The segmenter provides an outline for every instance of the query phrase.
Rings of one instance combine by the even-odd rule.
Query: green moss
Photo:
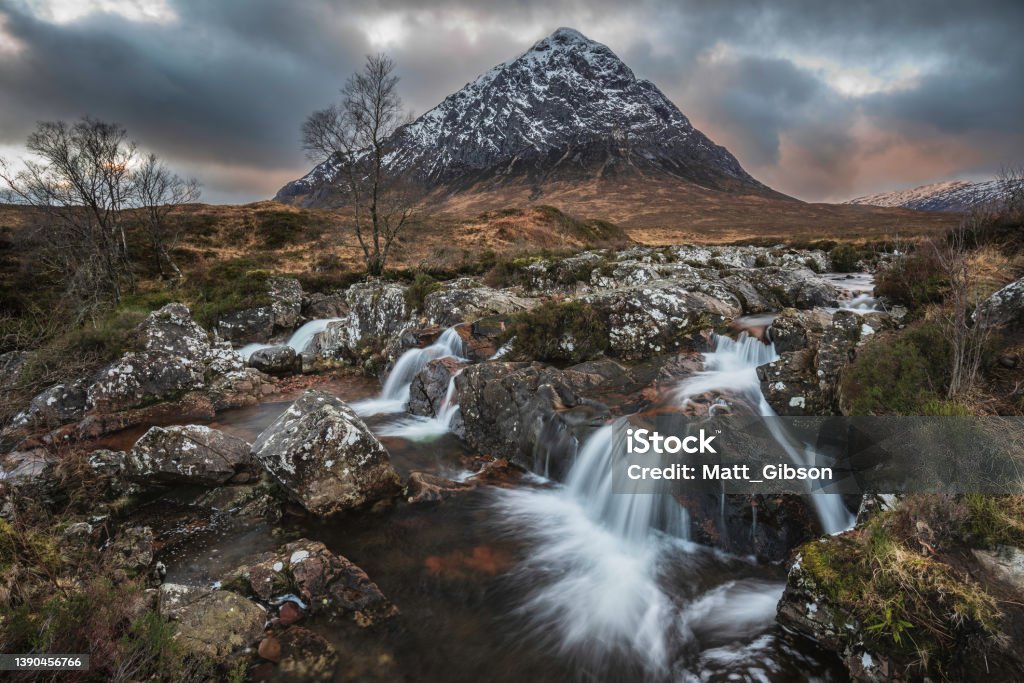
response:
[[[568,302],[562,303],[549,301],[531,310],[518,315],[510,326],[507,337],[514,337],[512,353],[515,357],[548,361],[580,362],[603,352],[609,344],[605,323],[590,305],[580,302]]]

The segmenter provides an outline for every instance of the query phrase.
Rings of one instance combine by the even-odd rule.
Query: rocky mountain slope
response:
[[[550,186],[559,182],[620,181],[640,177],[650,180],[682,181],[701,188],[782,197],[753,179],[730,152],[701,133],[653,83],[638,78],[610,49],[572,29],[560,28],[518,57],[491,69],[392,136],[387,162],[391,171],[415,178],[427,188],[446,196],[471,190],[478,192],[509,186],[528,187],[530,200],[541,198]],[[307,205],[328,205],[338,201],[329,188],[339,169],[331,159],[280,190],[276,199]]]
[[[863,196],[849,200],[846,204],[886,207],[898,207],[926,211],[964,212],[1000,200],[1003,196],[1004,190],[998,180],[988,180],[979,182],[951,181],[920,186],[912,189]]]

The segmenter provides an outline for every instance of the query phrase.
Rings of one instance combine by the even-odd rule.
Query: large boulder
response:
[[[253,352],[247,361],[249,366],[269,375],[283,376],[301,373],[302,369],[302,359],[293,348],[287,345],[279,345],[259,349]]]
[[[593,431],[610,419],[610,412],[604,404],[584,398],[583,393],[623,374],[625,370],[612,361],[599,361],[579,365],[565,370],[547,367],[537,363],[511,363],[493,362],[469,366],[458,375],[455,381],[466,440],[480,452],[508,460],[527,469],[558,478],[563,477],[571,466],[576,450]]]
[[[776,310],[782,308],[812,309],[816,307],[837,306],[838,292],[835,286],[808,268],[796,263],[790,263],[783,266],[746,269],[733,274],[750,283],[762,297],[772,304]]]
[[[702,292],[688,290],[685,285],[672,281],[656,281],[646,285],[608,291],[585,296],[581,299],[591,305],[605,321],[608,330],[610,354],[626,360],[638,360],[665,353],[672,353],[689,344],[705,329],[712,328],[742,313],[738,301],[734,298],[723,300]]]
[[[88,390],[88,403],[90,408],[100,413],[110,413],[144,406],[163,401],[177,399],[187,392],[204,386],[204,366],[199,362],[164,351],[129,352],[100,372]]]
[[[777,353],[781,354],[795,351],[806,348],[818,340],[832,321],[832,317],[828,312],[821,309],[813,309],[809,311],[802,311],[790,308],[784,310],[773,320],[768,328],[766,335],[769,341],[773,343]]]
[[[719,548],[737,556],[753,556],[764,562],[781,562],[788,559],[793,549],[819,535],[821,531],[813,508],[806,498],[796,495],[704,495],[678,496],[679,503],[687,509],[691,522],[692,540],[705,545]]]
[[[359,507],[393,495],[399,491],[400,479],[390,462],[387,451],[350,407],[339,399],[321,391],[307,391],[258,437],[252,448],[255,457],[307,511],[315,515],[324,516]]]
[[[165,619],[175,622],[175,640],[186,653],[224,663],[235,653],[254,644],[264,632],[267,614],[264,608],[251,600],[230,591],[168,583],[160,587],[159,611]]]
[[[302,316],[309,320],[336,318],[344,317],[348,312],[348,304],[343,290],[330,293],[313,292],[306,295],[303,300],[302,309]]]
[[[146,484],[162,484],[185,483],[209,486],[215,486],[225,483],[241,471],[249,467],[252,461],[249,444],[238,437],[201,425],[152,427],[135,443],[126,460],[126,470],[130,478]]]
[[[758,367],[757,374],[765,398],[775,411],[782,415],[833,415],[838,413],[838,387],[842,371],[854,357],[865,326],[857,315],[850,311],[837,311],[832,317],[830,325],[818,336],[811,334],[804,328],[804,338],[797,340],[808,345],[781,354],[778,360]]]
[[[349,310],[346,319],[328,325],[320,338],[320,352],[327,357],[358,357],[361,345],[373,344],[383,349],[389,340],[399,335],[410,326],[411,313],[405,295],[405,286],[394,283],[378,281],[353,284],[346,292],[346,300]]]
[[[993,294],[980,305],[974,316],[976,321],[989,326],[1005,325],[1012,327],[1019,327],[1024,326],[1024,277],[1007,285]]]
[[[461,278],[445,284],[438,290],[427,295],[424,300],[423,314],[429,324],[449,327],[462,322],[470,322],[487,316],[512,314],[529,308],[536,304],[536,300],[517,296],[506,290],[500,290],[482,285],[478,280],[471,278]]]
[[[217,323],[217,333],[224,339],[241,343],[257,342],[262,343],[268,342],[275,335],[292,331],[299,321],[302,313],[303,293],[301,285],[296,278],[272,278],[267,281],[267,293],[270,301],[269,305],[233,312],[222,316]]]
[[[285,595],[294,595],[301,599],[312,612],[325,612],[334,617],[350,618],[363,628],[389,618],[398,612],[364,571],[346,558],[333,553],[322,543],[306,539],[301,539],[284,546],[276,552],[265,553],[232,573],[226,580],[230,583],[240,580],[260,599],[266,602],[273,602]]]

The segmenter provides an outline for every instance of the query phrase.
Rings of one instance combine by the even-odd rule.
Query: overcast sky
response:
[[[516,55],[559,26],[570,26],[609,46],[638,74],[659,86],[700,129],[733,152],[749,172],[772,187],[805,200],[829,201],[952,178],[983,179],[1005,166],[1024,164],[1024,5],[1023,1],[905,0],[800,0],[767,2],[716,0],[659,2],[511,0],[492,2],[331,2],[321,0],[0,0],[0,156],[18,158],[25,138],[37,120],[72,119],[85,114],[120,122],[141,145],[166,157],[178,171],[202,179],[206,202],[244,202],[271,197],[281,185],[309,170],[299,146],[299,126],[308,112],[332,102],[342,82],[368,52],[387,51],[398,61],[404,102],[419,115],[485,70]]]

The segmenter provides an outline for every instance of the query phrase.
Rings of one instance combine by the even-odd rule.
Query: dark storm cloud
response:
[[[19,0],[0,0],[0,145],[20,144],[36,120],[93,115],[122,122],[139,141],[204,179],[210,200],[248,200],[268,196],[285,180],[307,169],[298,144],[298,127],[307,113],[332,101],[339,86],[367,52],[386,49],[399,61],[406,103],[419,114],[491,66],[516,55],[557,26],[568,24],[609,45],[641,76],[655,81],[703,131],[732,150],[754,175],[785,192],[809,199],[831,199],[967,173],[985,174],[1024,160],[1024,90],[1016,83],[1024,69],[1024,49],[1018,35],[1024,23],[1024,2],[869,1],[859,2],[657,1],[641,3],[521,0],[517,2],[326,2],[165,0],[174,18],[165,22],[139,21],[110,12],[93,12],[59,24]]]

